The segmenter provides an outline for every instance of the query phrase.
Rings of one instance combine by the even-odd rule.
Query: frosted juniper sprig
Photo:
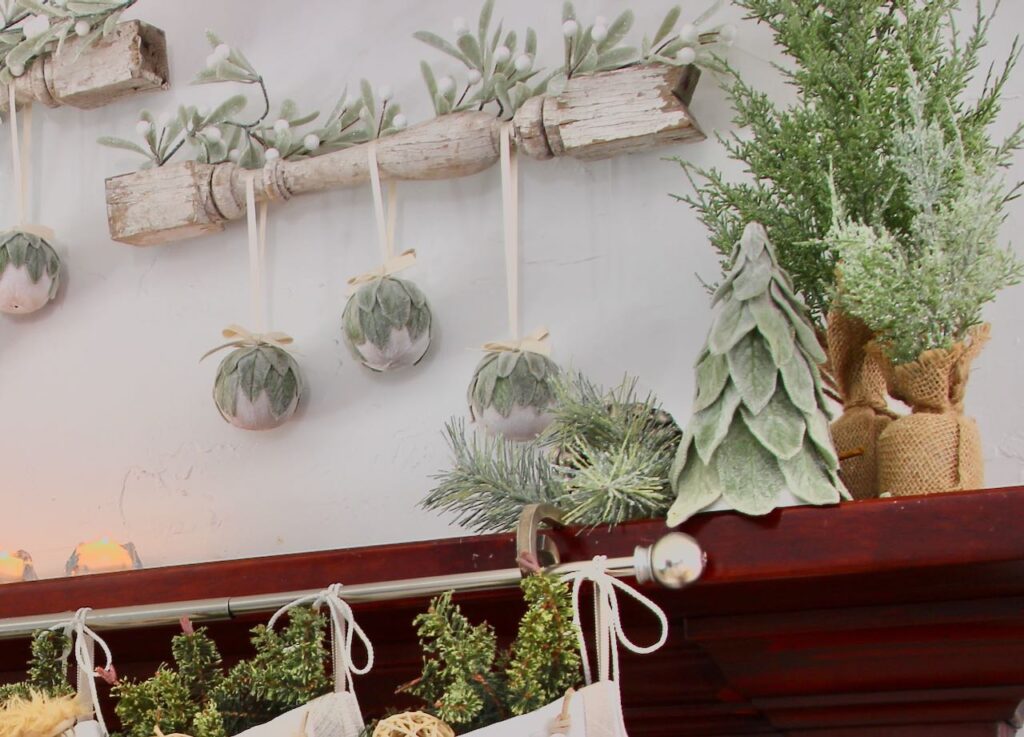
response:
[[[1000,289],[1021,282],[1024,267],[1010,249],[998,246],[1003,206],[1013,193],[1000,174],[998,153],[968,160],[959,136],[948,140],[946,131],[957,127],[948,121],[926,119],[924,90],[915,85],[910,98],[911,122],[895,134],[892,164],[903,175],[909,204],[916,210],[908,231],[897,236],[882,226],[872,226],[851,219],[831,179],[836,220],[826,240],[837,254],[839,277],[836,293],[837,304],[848,314],[859,318],[877,333],[883,348],[894,363],[914,362],[925,350],[949,347],[965,338],[970,328],[980,323],[983,305],[993,300]]]
[[[457,38],[453,44],[434,32],[418,31],[413,37],[456,60],[466,68],[465,83],[450,75],[439,76],[428,62],[421,62],[421,70],[437,116],[470,109],[482,110],[491,105],[497,105],[499,118],[511,118],[526,100],[544,92],[548,80],[536,65],[537,37],[533,28],[527,29],[522,52],[518,47],[518,34],[514,31],[504,32],[502,22],[491,32],[494,0],[486,0],[481,10],[475,35],[464,18],[456,18],[452,24]]]
[[[112,35],[123,12],[136,4],[136,0],[5,0],[0,6],[0,15],[4,24],[0,28],[0,84],[8,85],[27,71],[35,60],[60,50],[68,38],[77,37],[81,39],[76,56],[92,46],[100,39]]]

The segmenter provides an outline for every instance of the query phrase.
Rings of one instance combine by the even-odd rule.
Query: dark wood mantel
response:
[[[755,521],[729,512],[698,516],[682,528],[698,539],[710,557],[705,578],[683,592],[651,591],[669,613],[673,631],[667,646],[656,655],[623,657],[624,698],[632,737],[783,735],[806,737],[1012,737],[1024,714],[1024,487],[934,496],[854,502],[831,508],[789,508]],[[0,587],[0,616],[7,617],[76,609],[80,606],[105,607],[314,588],[338,581],[353,583],[509,567],[516,556],[512,536],[497,535],[194,565]],[[423,599],[357,606],[357,615],[377,647],[378,667],[356,684],[367,717],[403,703],[391,694],[395,686],[417,675],[418,659],[410,620],[426,603]],[[631,554],[634,545],[651,543],[666,531],[660,522],[643,522],[581,536],[563,532],[560,543],[567,559]],[[170,628],[113,632],[108,637],[122,675],[148,675],[169,653]],[[510,591],[463,596],[464,609],[471,618],[487,618],[507,636],[519,614],[519,594]],[[246,631],[255,619],[212,624],[210,628],[228,660],[249,654]],[[22,678],[26,642],[0,642],[0,681]],[[641,612],[628,612],[626,625],[639,643],[654,638],[653,625]]]

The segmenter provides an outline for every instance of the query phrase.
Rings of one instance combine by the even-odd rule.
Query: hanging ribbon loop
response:
[[[507,303],[509,330],[513,341],[520,339],[519,312],[519,245],[518,158],[512,144],[514,129],[512,122],[502,124],[500,131],[500,152],[503,205],[504,238],[507,290]]]
[[[237,324],[232,324],[222,330],[222,336],[230,341],[218,346],[208,351],[201,357],[200,361],[220,351],[228,348],[255,347],[262,345],[271,345],[282,348],[293,343],[294,339],[290,336],[282,332],[271,332],[263,333],[253,332]]]
[[[372,644],[363,630],[356,621],[350,605],[341,597],[342,584],[336,583],[319,593],[299,598],[281,608],[272,616],[267,625],[269,629],[273,629],[280,617],[295,607],[310,604],[317,610],[326,605],[330,615],[333,669],[334,673],[334,689],[336,693],[348,691],[355,699],[354,684],[354,675],[364,675],[372,669],[374,662],[374,652]],[[354,664],[353,647],[357,636],[362,642],[367,654],[366,664],[360,667]]]
[[[594,586],[595,629],[599,680],[604,681],[618,679],[619,663],[618,648],[620,644],[632,653],[649,654],[663,646],[667,640],[669,630],[667,617],[662,609],[647,597],[608,573],[606,556],[598,556],[578,571],[565,575],[563,581],[572,582],[573,620],[577,632],[586,683],[590,685],[593,681],[587,645],[580,621],[580,596],[583,583],[589,580]],[[661,634],[657,642],[649,646],[639,646],[624,633],[616,591],[622,591],[656,615],[661,627]]]
[[[483,344],[482,349],[489,352],[506,352],[527,351],[549,356],[551,351],[549,341],[550,334],[546,328],[540,328],[529,335],[519,340],[490,342]]]
[[[348,279],[349,294],[353,293],[358,286],[401,271],[413,266],[416,260],[415,249],[409,249],[396,256],[394,246],[397,215],[397,186],[394,180],[387,180],[387,202],[385,202],[377,153],[378,142],[374,140],[367,143],[367,161],[373,198],[378,241],[382,256],[382,266]]]
[[[54,230],[45,226],[29,222],[31,211],[31,162],[32,106],[29,101],[22,107],[22,121],[19,126],[16,86],[12,83],[7,86],[11,133],[13,181],[17,204],[18,218],[18,229],[38,236],[51,242],[55,236]]]
[[[78,698],[88,704],[91,709],[103,735],[109,735],[102,712],[95,680],[101,678],[109,683],[116,682],[116,674],[112,662],[112,654],[106,642],[87,625],[86,621],[91,608],[86,607],[79,609],[71,620],[53,629],[61,629],[69,644],[62,656],[65,662],[73,651],[77,668],[77,688]],[[107,662],[104,667],[97,667],[95,663],[95,649],[98,644]]]

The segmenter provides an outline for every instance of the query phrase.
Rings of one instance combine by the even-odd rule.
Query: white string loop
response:
[[[508,321],[511,340],[516,341],[520,339],[519,308],[519,243],[518,160],[516,152],[512,145],[513,125],[510,121],[502,125],[500,131],[500,150],[503,203],[505,262],[506,268]]]
[[[65,662],[73,650],[77,669],[77,690],[79,699],[86,697],[91,703],[95,719],[99,725],[103,735],[109,735],[102,712],[95,680],[99,675],[98,671],[113,673],[112,654],[107,643],[86,624],[87,618],[92,609],[84,606],[76,612],[72,619],[53,629],[62,629],[64,635],[69,641],[69,645],[62,656]],[[100,646],[106,661],[105,666],[101,669],[95,665],[95,645]]]
[[[650,654],[664,645],[667,640],[669,631],[668,620],[663,610],[654,602],[627,584],[607,573],[607,556],[598,556],[578,570],[564,576],[563,581],[572,582],[573,622],[577,632],[586,683],[590,685],[593,681],[587,644],[580,622],[580,596],[583,583],[589,581],[593,584],[594,592],[595,626],[599,680],[605,681],[618,679],[619,667],[618,645],[636,654]],[[624,633],[617,595],[617,590],[625,593],[655,614],[661,626],[661,634],[657,642],[648,646],[642,646],[635,643]]]
[[[340,596],[344,585],[337,582],[319,593],[299,598],[278,610],[271,618],[267,627],[273,629],[279,618],[293,608],[308,604],[318,611],[325,605],[330,613],[331,625],[332,655],[334,675],[334,689],[336,693],[348,691],[355,700],[354,675],[365,675],[372,669],[374,662],[374,652],[372,644],[364,631],[355,620],[351,606]],[[367,653],[366,663],[362,666],[354,665],[353,650],[356,635],[361,640]]]

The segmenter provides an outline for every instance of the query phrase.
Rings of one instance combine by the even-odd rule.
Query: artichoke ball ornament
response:
[[[203,359],[226,348],[234,349],[220,362],[214,384],[213,399],[223,419],[237,428],[253,431],[269,430],[279,427],[294,415],[301,399],[303,384],[298,364],[286,349],[294,340],[283,332],[254,332],[233,323],[221,332],[227,342],[207,352]],[[259,327],[267,323],[264,295],[264,262],[267,203],[261,203],[257,217],[254,180],[250,175],[246,183],[246,192],[249,238],[250,289],[252,319]]]
[[[31,104],[24,104],[21,111],[26,132],[24,139],[20,135],[15,87],[12,83],[8,88],[9,120],[11,128],[13,175],[13,187],[16,193],[19,221],[19,226],[0,234],[0,311],[13,315],[29,314],[37,311],[49,303],[56,295],[60,285],[61,261],[51,244],[54,238],[53,231],[46,227],[28,223],[28,217],[31,210],[29,189],[25,170],[30,168],[30,142],[28,133],[31,129]]]
[[[383,372],[414,366],[423,359],[431,343],[432,314],[425,295],[416,285],[394,275],[416,264],[416,252],[410,249],[396,256],[394,245],[397,196],[395,181],[387,181],[387,202],[385,206],[377,154],[377,143],[375,139],[367,144],[368,165],[373,196],[378,237],[384,260],[380,267],[370,272],[348,279],[351,295],[342,315],[342,330],[345,341],[354,358],[372,371]]]
[[[503,201],[505,261],[509,331],[513,337],[511,341],[486,343],[483,347],[485,355],[477,366],[469,385],[467,397],[471,417],[489,432],[514,441],[529,441],[541,434],[554,419],[552,411],[555,400],[553,381],[559,372],[558,366],[549,356],[548,331],[543,328],[524,338],[519,338],[519,296],[518,165],[512,145],[513,131],[511,122],[501,127],[500,143]]]

